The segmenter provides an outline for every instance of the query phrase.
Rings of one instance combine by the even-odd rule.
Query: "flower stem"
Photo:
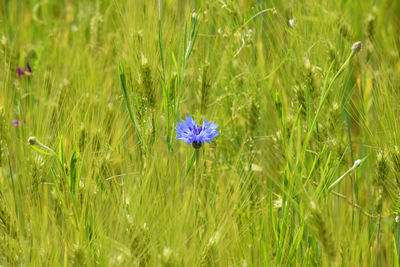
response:
[[[397,249],[397,258],[398,258],[397,260],[400,265],[400,246],[399,248],[400,244],[400,223],[397,222],[397,238],[396,236],[397,242],[396,241],[397,245],[396,243]]]
[[[197,197],[198,192],[196,192],[198,180],[199,169],[200,155],[200,151],[199,149],[195,149],[195,175],[193,183],[193,192],[195,217],[195,222],[197,221],[198,213],[198,209],[197,205],[198,199],[198,195]]]
[[[380,230],[381,226],[382,208],[382,197],[380,198],[379,207],[379,212],[378,225],[377,240],[376,257],[376,266],[379,267],[379,261],[380,243]]]

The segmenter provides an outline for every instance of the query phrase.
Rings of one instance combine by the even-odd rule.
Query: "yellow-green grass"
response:
[[[400,226],[398,222],[400,199],[399,101],[400,67],[400,5],[398,1],[258,1],[254,0],[132,1],[109,0],[101,1],[7,1],[0,2],[0,264],[6,266],[321,266],[399,266]],[[178,121],[191,114],[199,121],[206,117],[219,125],[220,134],[214,143],[204,145],[198,152],[174,138]],[[26,62],[33,66],[31,75],[18,76],[17,67],[27,70]],[[356,41],[363,43],[361,51],[351,48]]]

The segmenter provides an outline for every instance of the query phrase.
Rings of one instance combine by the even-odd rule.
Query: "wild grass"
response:
[[[400,152],[399,103],[400,65],[400,5],[398,1],[258,1],[254,0],[132,1],[109,0],[101,1],[6,1],[0,3],[0,263],[5,266],[361,266],[400,266]],[[213,143],[204,145],[198,152],[174,138],[176,122],[191,114],[199,121],[206,117],[219,125],[220,134]],[[362,50],[351,46],[361,40]],[[18,76],[18,65],[25,71],[25,75]],[[28,74],[27,62],[33,72]]]

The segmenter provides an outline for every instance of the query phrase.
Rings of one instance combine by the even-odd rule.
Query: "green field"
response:
[[[0,2],[0,266],[400,266],[400,67],[400,2],[389,0],[324,1],[198,0],[121,0],[73,1],[69,0],[19,1],[5,0]],[[176,139],[175,126],[189,114],[200,123],[205,118],[218,124],[219,136],[198,150]]]

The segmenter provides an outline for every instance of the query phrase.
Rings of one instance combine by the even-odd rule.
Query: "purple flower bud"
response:
[[[13,120],[12,122],[15,127],[18,127],[19,125],[19,121],[17,120]]]
[[[17,71],[18,69],[18,74],[19,76],[24,75],[25,75],[25,73],[18,65]]]
[[[30,65],[28,61],[26,64],[26,66],[28,70],[28,71],[32,73],[32,70]]]
[[[355,54],[356,53],[360,51],[362,47],[362,43],[359,41],[357,42],[355,42],[352,46],[352,50]]]

